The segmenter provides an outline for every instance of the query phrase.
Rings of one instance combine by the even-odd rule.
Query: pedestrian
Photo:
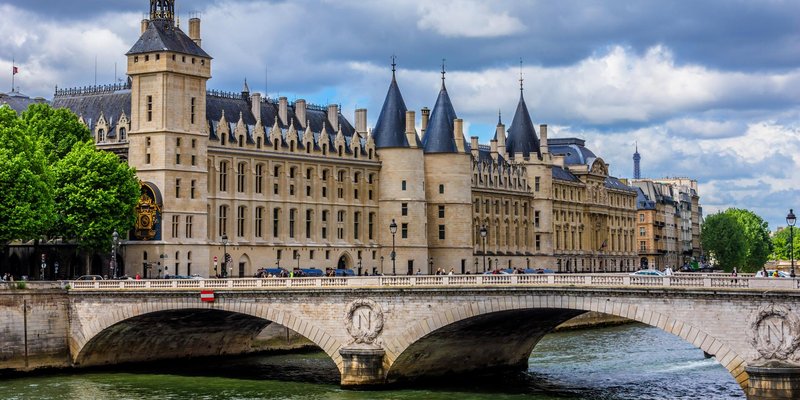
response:
[[[454,269],[452,266],[448,274],[449,275],[454,275],[455,273]]]
[[[737,277],[737,271],[736,267],[734,267],[732,273],[732,277]]]
[[[141,280],[141,277],[139,273],[136,273],[135,278],[135,280]]]

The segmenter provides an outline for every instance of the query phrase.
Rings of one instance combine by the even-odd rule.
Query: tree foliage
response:
[[[731,208],[723,212],[735,219],[740,226],[745,238],[745,258],[743,271],[748,272],[755,272],[761,269],[767,261],[772,250],[772,242],[770,238],[770,233],[767,222],[751,211],[743,209]]]
[[[134,209],[139,199],[140,189],[134,170],[111,153],[96,150],[91,142],[78,142],[67,155],[53,166],[55,183],[54,194],[56,212],[59,216],[58,229],[65,237],[76,238],[81,248],[98,250],[107,248],[110,244],[113,231],[124,232],[132,228],[135,220]]]
[[[796,226],[792,228],[793,234],[788,227],[777,232],[772,238],[773,251],[769,259],[778,260],[789,260],[791,257],[791,253],[794,253],[794,259],[797,261],[800,254],[800,230]],[[790,238],[793,238],[793,249],[790,245]]]
[[[92,138],[88,128],[79,121],[77,116],[68,109],[55,109],[46,104],[33,104],[19,117],[28,134],[40,143],[49,163],[53,164],[66,156],[75,144],[88,141]]]
[[[726,213],[718,213],[708,216],[705,220],[702,228],[701,239],[704,250],[715,259],[719,266],[725,270],[730,271],[734,268],[740,270],[744,267],[746,258],[746,239],[742,228],[737,219]]]
[[[134,171],[114,154],[95,150],[89,131],[71,111],[64,109],[55,109],[45,104],[34,104],[20,116],[8,107],[0,107],[0,245],[16,240],[27,240],[59,235],[67,240],[75,240],[84,249],[108,249],[114,228],[121,233],[130,229],[134,222],[134,209],[139,197],[139,184]]]
[[[29,240],[38,237],[52,222],[54,218],[51,185],[51,176],[43,153],[38,145],[25,133],[24,126],[17,118],[15,112],[7,107],[0,107],[0,243],[4,244],[14,240]]]

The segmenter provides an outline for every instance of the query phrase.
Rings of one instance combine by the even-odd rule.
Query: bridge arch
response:
[[[630,319],[658,328],[679,337],[692,345],[717,358],[745,391],[749,385],[749,376],[745,371],[746,361],[723,341],[705,332],[702,328],[664,313],[657,312],[644,306],[616,301],[612,298],[566,295],[539,295],[527,296],[509,295],[470,302],[439,311],[427,318],[419,320],[409,325],[402,334],[388,344],[387,354],[384,363],[388,382],[429,375],[431,371],[419,371],[420,365],[425,366],[422,352],[439,350],[460,352],[464,348],[475,349],[468,346],[455,346],[448,348],[445,342],[452,339],[455,331],[466,326],[480,326],[521,331],[532,328],[535,324],[525,324],[526,317],[533,313],[539,313],[533,318],[528,318],[528,322],[535,320],[539,330],[527,335],[519,335],[519,342],[503,337],[507,344],[505,349],[492,344],[491,358],[482,361],[496,364],[490,367],[509,367],[518,368],[527,364],[528,357],[542,336],[563,322],[585,312],[592,311]],[[455,359],[469,360],[470,356],[463,354],[451,354]],[[424,346],[424,341],[435,341],[435,346]],[[460,365],[464,363],[456,362],[444,365]],[[510,318],[511,323],[499,326]],[[498,357],[506,357],[501,361]]]
[[[75,310],[73,305],[73,314],[91,315],[79,323],[73,322],[70,328],[72,332],[69,345],[73,364],[80,366],[125,362],[148,361],[153,358],[129,359],[120,359],[120,351],[108,352],[114,355],[115,359],[93,359],[92,353],[106,346],[111,336],[129,334],[135,330],[124,323],[150,318],[184,319],[191,324],[191,313],[212,313],[224,317],[225,322],[215,327],[220,333],[220,343],[244,344],[242,337],[252,333],[251,339],[270,323],[276,323],[293,330],[321,348],[334,361],[341,374],[343,362],[338,350],[343,346],[338,340],[312,321],[278,304],[267,304],[219,300],[215,303],[199,303],[196,297],[190,298],[172,298],[142,303],[133,303],[113,304],[114,312],[97,313]],[[243,322],[244,329],[258,329],[251,332],[226,332],[227,324],[232,318]],[[174,346],[166,337],[158,343],[166,346],[165,350],[174,350]],[[221,348],[210,352],[199,356],[211,356],[227,353]],[[152,348],[152,352],[159,352],[160,348]],[[87,308],[94,308],[97,304],[91,304]],[[149,331],[156,330],[148,327]]]

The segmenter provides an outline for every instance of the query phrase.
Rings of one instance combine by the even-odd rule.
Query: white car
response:
[[[790,278],[790,274],[779,270],[778,273],[778,277],[783,278]],[[762,270],[757,272],[754,276],[757,277],[763,278],[764,276],[764,271]],[[767,277],[774,277],[774,270],[767,270]]]
[[[660,271],[656,270],[644,269],[646,270],[640,270],[630,274],[630,275],[639,276],[666,276],[666,274]]]

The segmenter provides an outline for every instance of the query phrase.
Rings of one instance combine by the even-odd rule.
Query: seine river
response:
[[[745,395],[726,370],[713,359],[704,358],[703,352],[671,335],[652,327],[634,324],[617,327],[560,333],[547,335],[532,353],[528,372],[499,376],[488,376],[460,381],[445,379],[432,385],[398,388],[382,391],[348,391],[338,388],[338,371],[323,353],[293,355],[255,356],[177,364],[167,362],[112,371],[60,374],[0,380],[0,399],[146,399],[150,400],[243,399],[351,400],[384,399],[400,400],[459,399],[490,400],[537,399],[742,399]],[[487,348],[478,351],[490,351],[493,339],[487,339]]]

